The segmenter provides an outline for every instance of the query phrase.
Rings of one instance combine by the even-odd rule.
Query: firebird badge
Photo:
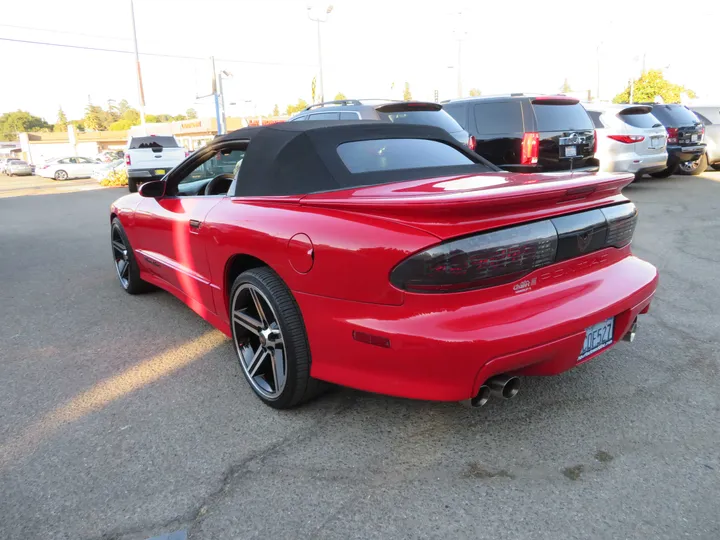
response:
[[[590,244],[593,234],[593,230],[592,230],[582,233],[577,236],[577,240],[578,250],[582,253],[586,251]]]

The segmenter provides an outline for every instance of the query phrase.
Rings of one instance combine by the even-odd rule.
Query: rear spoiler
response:
[[[537,105],[574,105],[579,103],[581,101],[579,99],[568,96],[560,95],[549,95],[545,96],[540,96],[536,97],[532,100],[532,104]]]
[[[415,111],[438,111],[442,109],[442,105],[432,102],[423,102],[411,101],[409,102],[394,102],[381,105],[375,108],[376,111],[384,113],[391,113]]]

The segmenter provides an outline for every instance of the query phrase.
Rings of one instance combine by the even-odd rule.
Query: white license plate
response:
[[[156,169],[155,172],[156,175],[164,175],[166,172],[166,170],[164,169]]]
[[[565,157],[576,157],[577,155],[577,151],[576,146],[565,146],[564,149],[565,153]]]
[[[697,142],[698,140],[698,135],[696,134],[692,134],[691,137],[691,142]]]
[[[586,335],[582,350],[578,358],[578,362],[590,355],[611,345],[613,341],[614,319],[612,317],[586,329]]]
[[[659,149],[663,147],[664,145],[664,137],[662,136],[652,136],[650,140],[650,143],[649,148],[652,149]]]

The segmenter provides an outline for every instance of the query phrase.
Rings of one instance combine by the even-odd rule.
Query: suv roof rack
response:
[[[319,103],[311,105],[302,110],[307,111],[316,108],[323,107],[329,105],[351,106],[363,105],[359,100],[351,99],[346,99],[344,100],[336,100]]]

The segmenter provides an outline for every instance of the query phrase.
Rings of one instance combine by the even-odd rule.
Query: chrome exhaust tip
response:
[[[638,327],[637,317],[633,322],[629,331],[622,338],[624,341],[632,343],[635,339]]]
[[[476,408],[481,407],[487,403],[490,397],[490,389],[487,385],[482,385],[479,390],[478,394],[474,397],[470,399],[466,400],[462,402],[465,406]]]
[[[492,377],[485,383],[489,386],[491,394],[504,399],[510,399],[516,396],[520,388],[520,380],[518,377],[505,374],[500,374]]]

